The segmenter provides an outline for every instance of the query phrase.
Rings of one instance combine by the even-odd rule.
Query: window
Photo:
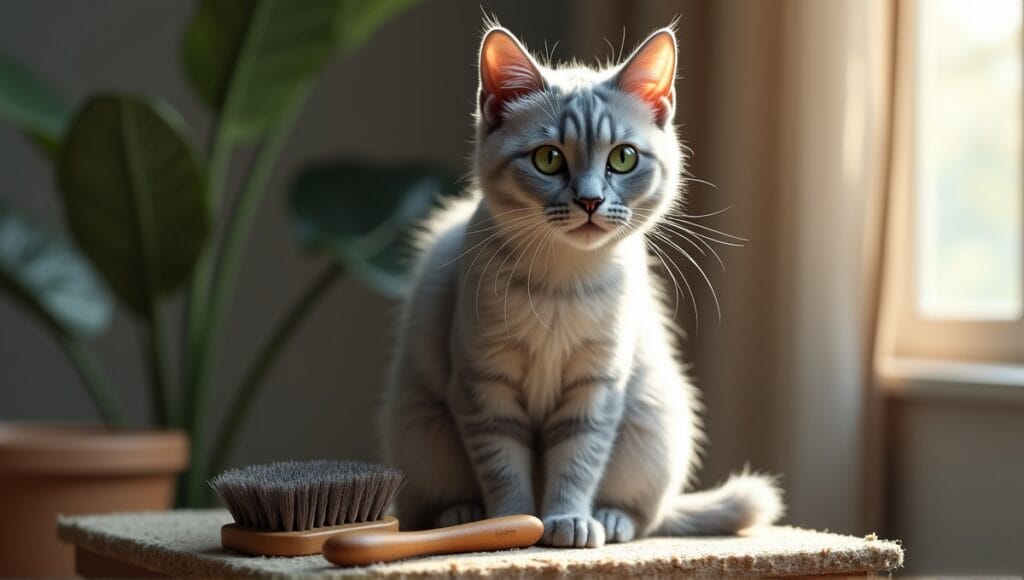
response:
[[[1021,44],[1022,0],[931,0],[918,4],[915,128],[916,237],[916,306],[920,316],[941,319],[1017,319],[1022,313],[1021,198],[1022,72]]]
[[[880,344],[888,357],[1024,364],[1024,147],[1024,97],[1024,47],[1022,43],[1024,0],[923,0],[900,3],[892,188],[893,201],[886,275],[886,334]]]

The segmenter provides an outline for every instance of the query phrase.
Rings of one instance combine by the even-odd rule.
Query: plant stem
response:
[[[212,203],[212,210],[216,215],[224,195],[224,184],[232,151],[232,142],[228,135],[227,125],[221,121],[224,117],[220,115],[211,136],[208,173]]]
[[[205,475],[202,469],[196,469],[202,459],[200,453],[205,436],[206,413],[209,395],[209,381],[213,372],[221,330],[228,308],[228,300],[232,293],[243,253],[256,215],[264,195],[266,185],[280,152],[308,95],[308,88],[305,93],[297,96],[288,110],[264,137],[254,159],[235,208],[230,218],[220,259],[213,276],[209,304],[206,310],[205,327],[191,368],[193,396],[190,401],[190,416],[189,431],[192,438],[192,463],[185,500],[192,506],[201,498]]]
[[[213,454],[209,464],[208,473],[212,474],[223,470],[232,452],[244,421],[251,407],[261,392],[267,372],[272,368],[282,350],[301,323],[317,304],[343,272],[342,266],[333,260],[303,292],[284,317],[277,325],[254,359],[229,407],[229,414],[216,441]]]
[[[214,261],[213,248],[216,244],[212,240],[203,250],[198,258],[187,297],[185,321],[182,340],[181,375],[184,379],[184,399],[183,420],[186,425],[191,424],[196,395],[196,357],[206,331],[207,311]],[[227,136],[226,124],[222,122],[224,115],[219,115],[213,130],[210,145],[208,177],[209,189],[212,201],[212,214],[216,216],[223,196],[224,184],[232,150],[231,143]]]
[[[95,356],[84,343],[79,340],[61,332],[57,332],[58,340],[76,369],[95,404],[105,424],[110,427],[118,428],[124,426],[124,417],[109,380]]]
[[[10,282],[6,277],[0,276],[0,291],[6,290],[30,312],[36,315],[41,323],[49,330],[56,341],[62,347],[86,388],[105,424],[112,428],[123,427],[124,417],[113,388],[99,361],[85,343],[65,330],[64,326],[23,287]]]
[[[151,401],[153,420],[158,424],[164,426],[179,426],[180,422],[174,400],[170,391],[170,378],[168,360],[164,336],[165,332],[164,316],[158,304],[153,300],[150,304],[147,320],[143,324],[143,329],[149,374],[154,393]]]
[[[217,217],[225,194],[225,183],[235,138],[231,135],[232,127],[245,96],[246,83],[238,80],[250,77],[253,58],[250,53],[252,42],[258,40],[264,29],[270,23],[271,2],[260,2],[255,6],[250,25],[246,30],[240,49],[240,56],[233,64],[228,89],[216,118],[209,148],[209,181],[213,215]],[[200,398],[204,371],[202,358],[209,331],[209,304],[214,266],[214,252],[215,242],[211,242],[199,258],[188,296],[182,363],[185,380],[185,413],[188,417],[186,424],[193,424],[192,415]],[[304,95],[295,106],[300,109],[305,100]]]

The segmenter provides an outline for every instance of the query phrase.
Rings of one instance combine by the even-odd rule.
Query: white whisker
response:
[[[493,233],[480,242],[478,242],[469,248],[447,262],[441,265],[438,269],[444,268],[456,262],[475,249],[485,244],[494,238],[500,235],[500,231]]]
[[[673,245],[697,270],[702,276],[712,295],[714,301],[719,321],[721,323],[721,308],[717,293],[710,279],[697,261],[686,251],[676,245]]]
[[[744,247],[743,243],[732,242],[719,239],[702,232],[692,230],[684,224],[673,222],[667,220],[661,223],[662,225],[677,232],[691,235],[701,239],[721,245],[732,247]]]
[[[527,231],[519,230],[521,231],[514,232],[491,254],[479,275],[475,293],[474,305],[476,318],[479,320],[479,293],[489,267],[495,256],[497,256],[506,245],[522,236],[526,235]],[[538,223],[542,219],[538,218]],[[467,272],[467,281],[469,276]],[[477,257],[480,256],[478,252]]]
[[[498,267],[495,277],[494,286],[494,295],[497,296],[499,292],[499,281],[500,275],[509,259],[516,254],[523,245],[533,238],[535,234],[543,232],[543,230],[529,231],[531,230],[524,230],[524,237],[505,257]]]
[[[717,210],[703,214],[688,214],[684,213],[676,214],[680,217],[688,219],[702,219],[711,217],[723,214],[733,209],[735,205],[730,205],[726,207],[718,210]]]
[[[708,181],[698,178],[681,176],[680,179],[685,182],[693,182],[702,184],[707,185],[713,188],[717,189],[716,185]]]
[[[544,243],[552,239],[556,232],[552,230],[548,232],[547,236],[540,243],[535,250],[530,262],[527,279],[527,292],[529,304],[533,313],[537,320],[548,333],[551,333],[551,329],[544,323],[536,309],[532,296],[532,275],[534,263],[536,259],[538,251],[543,247]]]
[[[671,224],[663,223],[658,225],[667,229],[698,249],[704,256],[709,252],[718,262],[723,271],[725,271],[724,263],[717,251],[709,244],[705,237],[684,228],[675,227]],[[743,247],[739,244],[723,243],[726,245],[736,247]]]
[[[706,231],[712,234],[716,234],[739,242],[746,242],[750,240],[730,234],[725,233],[705,225],[699,224],[689,220],[683,219],[678,219],[675,223],[680,223]]]
[[[677,316],[680,297],[683,293],[672,267],[679,273],[679,277],[682,279],[688,290],[691,303],[693,303],[695,319],[697,319],[698,315],[695,304],[695,300],[688,282],[679,267],[655,244],[649,240],[646,240],[648,246],[654,253],[661,263],[666,273],[670,276],[676,291],[676,298],[673,313],[673,319]],[[699,320],[697,323],[699,329]]]
[[[529,244],[519,256],[513,266],[508,278],[504,299],[503,311],[506,333],[511,336],[510,329],[508,323],[508,298],[513,278],[520,262],[533,243],[533,241],[546,232],[543,230],[537,230],[533,235],[529,237]],[[500,275],[500,266],[499,271],[496,275],[496,284],[497,282],[497,276]],[[512,252],[518,251],[518,247]]]
[[[680,237],[699,249],[702,245],[707,251],[700,250],[706,255],[708,251],[715,258],[723,272],[726,271],[724,263],[718,252],[705,240],[699,237],[691,237],[681,233]]]
[[[495,225],[484,227],[477,229],[464,231],[464,235],[476,234],[495,229],[503,226],[510,225],[522,220],[538,216],[530,214],[532,215],[522,215],[509,218],[505,223],[496,223]],[[496,221],[495,217],[490,217],[482,222],[492,222]],[[523,208],[526,209],[537,209],[535,208]]]

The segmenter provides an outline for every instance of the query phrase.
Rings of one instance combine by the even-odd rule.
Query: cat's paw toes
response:
[[[550,516],[544,519],[544,534],[541,541],[543,545],[554,547],[594,548],[603,546],[605,542],[605,529],[599,521],[587,515],[569,515]]]
[[[613,508],[599,508],[594,511],[594,518],[604,526],[607,543],[618,543],[627,542],[633,540],[636,534],[636,530],[635,523],[632,517],[620,510]]]
[[[467,523],[484,519],[484,509],[481,503],[465,503],[455,504],[441,512],[434,521],[434,527],[445,527]]]

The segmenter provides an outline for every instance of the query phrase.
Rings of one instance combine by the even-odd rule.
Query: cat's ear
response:
[[[544,81],[535,63],[526,50],[507,29],[495,26],[487,32],[481,44],[479,65],[480,77],[479,102],[480,113],[491,126],[500,124],[505,105],[508,101],[544,89]]]
[[[675,36],[671,29],[666,28],[653,33],[629,58],[616,75],[615,81],[619,89],[635,96],[653,107],[657,124],[662,127],[674,115],[675,95],[674,85],[676,70],[677,49]]]

